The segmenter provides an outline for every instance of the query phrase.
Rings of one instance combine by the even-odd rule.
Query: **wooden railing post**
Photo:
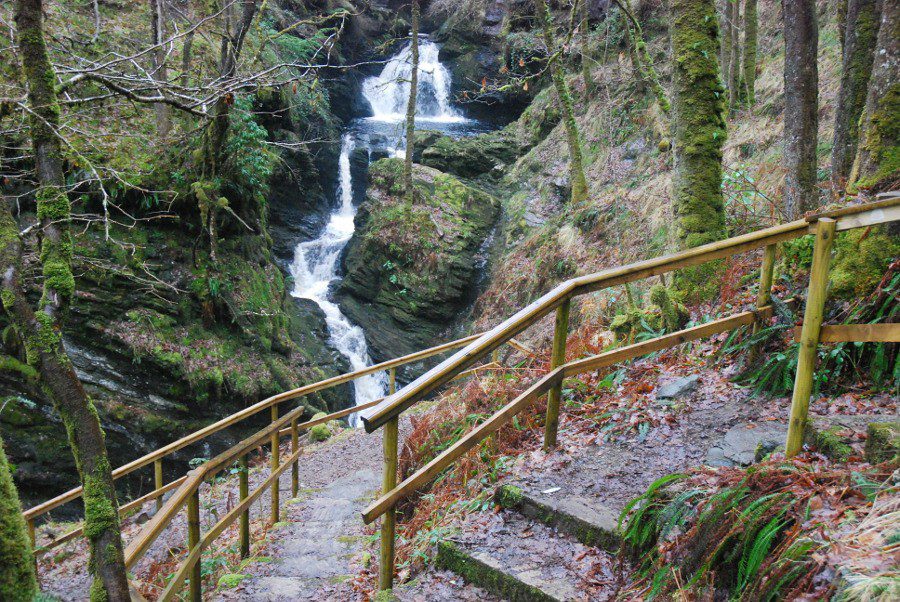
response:
[[[250,524],[249,507],[240,514],[239,539],[240,557],[243,559],[249,557],[250,543]],[[248,454],[245,453],[240,456],[239,465],[239,501],[241,502],[247,498],[249,494],[249,469]]]
[[[396,368],[392,367],[389,371],[389,380],[388,395],[394,394],[396,390]]]
[[[292,464],[291,487],[292,497],[296,498],[299,491],[299,462],[296,458]],[[291,454],[295,455],[299,448],[299,442],[298,419],[294,418],[291,422]]]
[[[756,306],[757,310],[770,304],[771,300],[771,292],[773,281],[773,276],[776,254],[776,244],[765,246],[764,250],[760,273],[760,281]],[[760,350],[759,345],[755,345],[750,351],[748,361],[752,363],[758,357]],[[753,334],[757,333],[762,329],[763,325],[760,321],[756,321],[753,325],[752,330]]]
[[[188,548],[188,554],[199,544],[200,540],[199,497],[199,488],[192,491],[187,503]],[[190,598],[191,602],[202,602],[201,565],[199,556],[195,561],[190,573]]]
[[[383,514],[381,529],[381,542],[379,572],[379,591],[392,589],[394,566],[394,554],[396,519],[396,510],[393,506]],[[389,492],[396,486],[397,480],[398,454],[398,418],[395,417],[386,423],[383,430],[383,481],[382,494]]]
[[[820,218],[816,224],[814,251],[802,328],[795,382],[792,399],[789,427],[786,444],[786,457],[792,457],[801,450],[808,416],[808,409],[815,371],[815,365],[827,291],[829,267],[836,226],[836,222],[829,218]]]
[[[556,313],[555,328],[551,358],[551,370],[556,368],[565,363],[565,354],[571,301],[567,297],[557,309]],[[562,379],[549,389],[545,424],[544,449],[549,450],[556,446],[562,383]]]
[[[164,484],[163,479],[162,460],[161,458],[154,461],[154,484],[156,491],[162,488]],[[156,499],[156,505],[157,511],[161,509],[163,504],[163,496],[161,493]]]
[[[280,514],[279,483],[279,479],[276,479],[271,486],[271,524],[278,523]],[[271,435],[271,449],[270,466],[272,473],[278,469],[280,462],[279,435],[278,430],[274,429]],[[271,419],[273,423],[277,421],[278,417],[278,407],[276,403],[271,406]]]

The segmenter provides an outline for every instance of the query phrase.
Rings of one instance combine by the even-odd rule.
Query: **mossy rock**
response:
[[[329,423],[322,423],[313,426],[309,430],[309,437],[312,442],[321,442],[331,438],[332,432],[329,427]],[[323,412],[319,412],[312,417],[312,421],[323,418],[328,415]]]
[[[445,135],[433,140],[421,153],[421,164],[461,177],[471,178],[490,173],[503,166],[514,162],[523,150],[517,142],[511,129],[509,129],[456,140]]]
[[[436,339],[472,300],[484,251],[482,247],[498,218],[500,205],[497,199],[453,176],[422,165],[414,165],[415,200],[411,203],[406,200],[402,175],[403,163],[397,159],[383,159],[372,164],[369,170],[370,182],[366,203],[358,210],[356,231],[343,256],[344,278],[337,291],[341,306],[347,316],[365,330],[373,357],[377,361],[409,353],[435,344]]]
[[[843,440],[840,434],[843,427],[839,426],[835,426],[822,430],[818,429],[814,425],[810,425],[805,432],[805,443],[831,459],[840,462],[846,462],[854,453],[853,448]]]
[[[868,425],[865,449],[865,457],[868,462],[875,464],[890,461],[897,461],[900,454],[900,422],[876,422]]]

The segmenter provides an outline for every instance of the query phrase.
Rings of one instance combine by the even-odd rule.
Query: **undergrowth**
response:
[[[897,515],[898,476],[895,465],[829,465],[812,458],[788,462],[773,460],[746,469],[701,467],[684,474],[671,474],[653,483],[645,493],[626,505],[619,523],[624,525],[624,546],[640,564],[639,577],[627,593],[649,600],[684,599],[776,600],[785,599],[828,599],[840,592],[840,580],[833,579],[834,565],[847,555],[841,542],[860,529],[861,518],[895,520]],[[876,540],[867,542],[874,550],[863,572],[845,571],[846,575],[856,575],[855,583],[865,582],[874,588],[877,600],[881,590],[896,592],[899,583],[890,558],[897,547],[896,522],[893,530],[873,531]],[[825,571],[829,576],[818,578]]]

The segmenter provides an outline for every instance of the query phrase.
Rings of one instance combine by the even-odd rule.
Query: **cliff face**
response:
[[[356,234],[346,249],[342,264],[346,274],[337,292],[343,311],[365,330],[374,359],[379,360],[406,354],[444,341],[450,335],[444,335],[474,298],[479,270],[485,263],[485,245],[499,215],[499,202],[488,194],[464,184],[455,177],[424,166],[415,165],[416,202],[410,205],[404,200],[401,175],[402,163],[399,159],[383,159],[370,166],[367,198],[356,217]]]

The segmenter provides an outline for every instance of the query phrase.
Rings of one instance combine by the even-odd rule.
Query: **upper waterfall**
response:
[[[363,95],[370,105],[373,112],[372,120],[391,122],[400,122],[405,120],[409,94],[412,69],[411,50],[411,42],[389,60],[380,74],[366,79],[362,86]],[[462,122],[467,120],[450,106],[450,72],[438,60],[439,46],[425,37],[419,37],[419,66],[416,111],[416,118],[432,121],[451,122]]]

